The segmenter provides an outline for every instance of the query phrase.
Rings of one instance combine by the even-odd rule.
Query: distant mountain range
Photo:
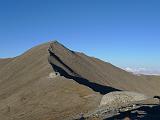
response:
[[[146,75],[159,75],[160,77],[160,70],[154,70],[143,68],[132,68],[128,67],[123,69],[134,74],[141,75],[141,74]]]

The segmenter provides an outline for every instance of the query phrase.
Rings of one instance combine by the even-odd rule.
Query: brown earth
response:
[[[146,75],[137,76],[132,74],[112,65],[112,64],[99,60],[99,59],[87,56],[85,54],[69,50],[65,47],[56,41],[55,41],[51,43],[46,43],[35,47],[29,50],[23,54],[14,58],[4,59],[0,59],[0,120],[60,120],[70,118],[72,118],[76,115],[89,111],[98,107],[102,96],[103,95],[109,92],[121,90],[127,90],[134,91],[142,93],[153,96],[156,95],[160,95],[160,76],[144,76]],[[61,76],[50,77],[49,75],[55,72],[59,72]]]

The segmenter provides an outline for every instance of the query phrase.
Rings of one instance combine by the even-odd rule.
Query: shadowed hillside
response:
[[[62,45],[56,41],[55,42],[50,44],[49,50],[50,54],[49,60],[53,67],[55,65],[61,68],[68,74],[72,76],[74,76],[84,78],[92,82],[102,85],[113,87],[120,90],[127,90],[136,91],[150,95],[155,94],[159,94],[160,88],[158,87],[160,84],[160,77],[152,76],[143,76],[145,75],[137,76],[132,74],[112,65],[112,64],[99,60],[99,59],[87,56],[85,54],[73,51],[70,50]]]

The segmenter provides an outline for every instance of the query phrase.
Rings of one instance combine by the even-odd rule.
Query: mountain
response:
[[[150,76],[142,75],[138,76],[131,73],[125,71],[108,63],[93,57],[90,57],[82,53],[70,50],[58,42],[54,41],[52,42],[43,44],[32,48],[23,54],[19,56],[12,58],[4,59],[0,59],[0,120],[8,120],[12,119],[19,120],[58,120],[70,118],[78,114],[87,112],[96,108],[99,106],[102,96],[110,92],[115,91],[121,91],[125,90],[137,92],[152,96],[155,95],[160,95],[160,76]]]
[[[112,64],[102,61],[96,58],[90,57],[82,53],[72,51],[68,49],[59,43],[57,42],[53,42],[55,43],[52,43],[49,49],[50,55],[50,61],[51,65],[57,65],[57,67],[61,68],[65,72],[71,76],[79,76],[80,78],[84,78],[89,81],[101,85],[108,86],[121,90],[132,90],[150,95],[155,94],[159,94],[158,90],[156,89],[160,90],[158,86],[160,85],[159,83],[160,77],[154,76],[147,76],[143,75],[139,76],[132,74],[112,65]],[[102,95],[109,91],[103,91]],[[57,60],[59,62],[54,62]],[[61,70],[60,73],[62,73]],[[80,80],[83,81],[85,80]]]

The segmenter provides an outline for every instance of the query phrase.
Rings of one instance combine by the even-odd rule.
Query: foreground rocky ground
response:
[[[160,105],[141,105],[139,108],[123,112],[120,112],[119,114],[112,117],[105,119],[108,120],[112,120],[116,119],[123,120],[121,119],[136,120],[159,120],[160,118],[160,113],[159,115],[160,111]]]
[[[100,105],[98,108],[83,115],[81,114],[75,118],[71,118],[69,119],[86,120],[125,120],[136,120],[134,119],[141,120],[156,120],[160,119],[160,109],[159,100],[154,98],[145,96],[138,93],[137,93],[137,97],[135,92],[129,92],[124,91],[120,92],[116,92],[110,93],[104,97],[103,99],[103,96],[101,102],[103,102],[106,97],[106,96],[109,98],[105,99],[109,101],[107,104],[102,106]],[[127,98],[123,95],[127,93]],[[114,97],[117,95],[118,95],[118,99]],[[135,97],[132,99],[130,98]],[[112,96],[113,95],[115,96]]]

